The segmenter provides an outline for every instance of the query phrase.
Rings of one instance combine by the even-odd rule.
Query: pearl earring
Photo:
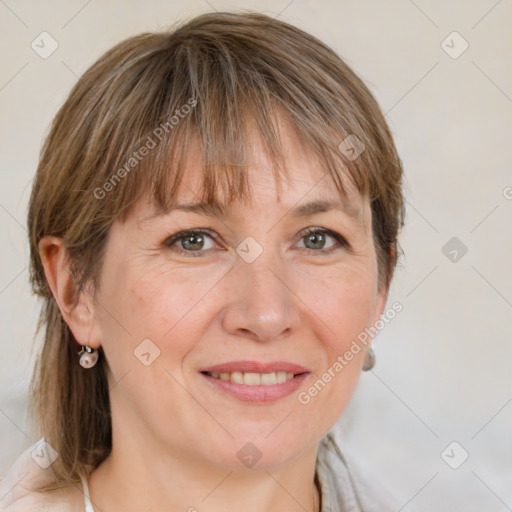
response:
[[[93,367],[97,363],[99,355],[97,350],[93,349],[88,346],[82,346],[82,349],[78,353],[80,356],[79,364],[84,368],[89,369]]]
[[[368,371],[372,369],[374,367],[376,359],[375,354],[372,347],[368,347],[366,352],[365,359],[362,369],[364,371]]]

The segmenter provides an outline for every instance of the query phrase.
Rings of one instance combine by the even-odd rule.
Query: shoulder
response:
[[[24,512],[37,510],[43,512],[83,512],[83,494],[80,501],[81,490],[73,488],[61,489],[49,492],[42,492],[38,490],[53,481],[51,472],[47,466],[44,438],[41,439],[29,447],[17,458],[4,477],[0,479],[0,512]]]
[[[318,452],[317,465],[317,472],[322,492],[322,510],[329,510],[333,512],[394,512],[404,505],[374,472],[353,452],[341,442],[335,433],[331,430],[321,441]]]

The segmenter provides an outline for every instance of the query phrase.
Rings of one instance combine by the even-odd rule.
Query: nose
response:
[[[292,287],[285,263],[265,252],[253,262],[249,263],[240,258],[230,273],[229,291],[230,299],[224,311],[222,322],[226,332],[239,337],[244,337],[261,342],[268,342],[286,337],[296,331],[300,323],[300,301]]]

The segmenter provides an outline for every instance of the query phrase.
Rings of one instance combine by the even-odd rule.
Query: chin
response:
[[[293,432],[286,428],[281,432],[276,431],[269,434],[273,429],[266,429],[264,436],[256,429],[241,428],[240,435],[233,433],[236,437],[227,439],[225,443],[216,445],[215,455],[211,460],[216,464],[220,464],[228,470],[236,472],[261,471],[267,470],[271,472],[284,467],[291,463],[307,450],[315,446],[314,440],[309,440],[304,437],[304,432],[297,429]],[[271,427],[275,428],[277,423]],[[254,431],[254,435],[249,434]]]

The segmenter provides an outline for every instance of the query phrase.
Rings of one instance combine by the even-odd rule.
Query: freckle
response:
[[[136,302],[141,303],[145,301],[144,297],[144,293],[142,292],[141,291],[139,287],[131,287],[129,291],[130,296],[135,298]]]

